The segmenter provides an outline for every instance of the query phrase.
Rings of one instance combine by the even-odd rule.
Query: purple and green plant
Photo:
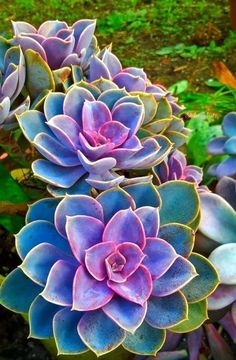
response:
[[[184,126],[184,121],[176,115],[184,108],[176,103],[178,99],[173,97],[162,85],[155,85],[151,83],[143,69],[134,67],[123,68],[118,58],[111,52],[109,48],[105,48],[99,53],[91,58],[88,79],[91,82],[95,81],[101,78],[111,80],[120,88],[125,90],[134,95],[139,95],[146,104],[149,109],[149,114],[153,114],[144,122],[142,129],[144,136],[150,135],[150,133],[154,134],[161,133],[165,135],[178,147],[182,145],[186,142],[189,131]],[[148,94],[153,96],[147,96]]]
[[[24,52],[29,49],[33,50],[39,54],[52,70],[55,70],[66,66],[77,65],[86,70],[91,56],[97,48],[97,42],[94,33],[96,25],[96,20],[83,19],[75,22],[72,26],[68,26],[66,22],[56,20],[43,22],[37,30],[33,25],[22,21],[12,22],[13,28],[14,36],[10,41],[11,44],[16,45],[20,45],[23,51]]]
[[[45,99],[43,112],[35,110],[27,111],[18,118],[21,129],[26,137],[47,160],[39,159],[33,163],[32,168],[35,175],[44,181],[50,184],[49,189],[52,193],[52,186],[67,189],[77,185],[79,180],[85,175],[88,183],[98,189],[106,189],[119,184],[125,180],[124,171],[149,169],[163,160],[172,148],[171,142],[164,135],[149,136],[139,140],[138,133],[147,115],[149,109],[145,106],[138,96],[129,95],[124,89],[119,89],[110,81],[100,81],[93,84],[82,82],[69,88],[66,94],[57,92],[50,92]]]
[[[14,129],[17,125],[16,115],[19,115],[25,111],[29,109],[30,101],[29,96],[24,100],[23,96],[21,97],[20,95],[25,84],[26,73],[25,66],[25,61],[23,53],[19,46],[14,46],[10,47],[5,40],[1,38],[0,41],[0,129],[9,130]]]
[[[201,183],[203,175],[202,169],[200,167],[192,165],[187,165],[186,157],[180,150],[176,150],[170,154],[160,164],[153,167],[153,172],[158,183],[159,184],[172,180],[183,180],[191,182],[197,185]]]
[[[223,118],[222,127],[223,132],[223,136],[217,137],[210,141],[207,148],[209,154],[216,155],[226,155],[226,158],[222,161],[209,167],[208,172],[211,175],[216,176],[219,180],[222,176],[226,176],[235,177],[236,175],[236,112],[230,112]]]
[[[143,69],[135,67],[122,68],[121,63],[117,56],[112,53],[110,47],[107,47],[93,56],[90,63],[90,67],[88,80],[91,82],[96,80],[102,78],[114,81],[119,88],[125,88],[129,92],[145,92],[153,94],[156,100],[159,101],[163,98],[166,98],[171,105],[173,112],[175,115],[184,108],[176,103],[177,99],[171,95],[171,93],[167,91],[163,85],[157,84],[152,84]]]
[[[16,236],[16,249],[23,262],[17,269],[13,270],[3,282],[1,289],[1,303],[10,310],[28,314],[31,337],[42,339],[54,337],[59,354],[80,354],[90,350],[98,355],[109,353],[121,345],[129,352],[146,355],[155,355],[164,343],[167,327],[172,333],[187,332],[199,327],[207,318],[207,305],[206,298],[214,291],[218,284],[218,276],[216,270],[206,258],[193,252],[195,221],[199,213],[199,198],[194,185],[184,181],[171,181],[156,187],[148,182],[113,188],[100,193],[96,198],[86,195],[68,195],[62,199],[50,198],[41,200],[30,206],[26,219],[26,225]]]

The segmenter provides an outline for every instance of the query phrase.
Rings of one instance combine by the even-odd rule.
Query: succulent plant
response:
[[[147,76],[143,69],[135,67],[122,68],[122,66],[119,60],[116,55],[111,52],[110,48],[105,48],[97,54],[92,57],[90,65],[89,74],[88,78],[91,82],[101,78],[112,80],[116,83],[119,88],[125,88],[129,92],[145,92],[150,93],[154,95],[156,100],[159,101],[163,98],[166,98],[171,105],[174,115],[184,108],[178,105],[175,98],[167,91],[163,85],[156,84],[152,84],[150,80],[148,80]]]
[[[49,65],[52,70],[58,69],[65,66],[75,65],[79,65],[83,68],[87,68],[89,58],[93,53],[97,45],[94,33],[97,21],[85,19],[87,20],[79,20],[70,27],[63,21],[47,21],[41,24],[39,28],[37,29],[29,23],[18,21],[20,22],[12,22],[13,26],[14,36],[11,40],[12,45],[20,45],[24,52],[28,49],[36,51]]]
[[[125,349],[132,353],[154,355],[162,346],[165,339],[165,329],[169,328],[174,333],[190,331],[200,326],[207,318],[206,298],[218,285],[217,273],[208,260],[201,256],[192,252],[194,241],[194,232],[189,226],[196,227],[195,220],[199,213],[198,196],[194,185],[183,181],[171,181],[156,188],[150,183],[143,183],[125,186],[122,190],[118,187],[104,191],[95,198],[85,195],[68,195],[61,200],[54,198],[43,199],[30,206],[26,219],[26,225],[16,236],[16,247],[23,263],[5,279],[1,288],[1,301],[4,306],[16,312],[29,312],[30,336],[42,339],[54,336],[59,354],[77,354],[90,350],[99,355],[110,352],[122,344]]]
[[[208,173],[217,177],[217,178],[221,178],[223,176],[227,176],[236,177],[236,112],[229,112],[224,118],[222,124],[223,136],[217,137],[210,141],[207,147],[209,154],[216,155],[228,155],[226,159],[219,163],[213,165],[208,168]]]
[[[188,129],[184,127],[184,121],[176,116],[183,107],[178,105],[175,98],[161,85],[153,85],[147,77],[146,73],[141,68],[131,67],[122,69],[122,66],[118,58],[108,49],[104,49],[98,55],[94,55],[91,59],[88,75],[89,81],[93,82],[101,78],[111,80],[120,88],[124,89],[132,95],[139,96],[148,109],[148,115],[145,119],[142,126],[143,137],[152,134],[156,134],[160,133],[169,138],[176,148],[178,148],[186,142],[189,131]]]
[[[15,116],[20,114],[29,108],[29,98],[27,98],[23,101],[19,99],[19,96],[25,83],[25,61],[24,56],[19,46],[14,46],[9,48],[7,44],[4,39],[0,39],[0,129],[10,130],[17,126],[17,121]]]
[[[92,186],[99,189],[106,189],[121,183],[124,179],[123,174],[117,174],[116,170],[147,169],[160,162],[167,155],[171,148],[171,143],[167,138],[161,135],[146,137],[140,141],[136,134],[144,121],[145,113],[145,108],[138,96],[131,96],[123,90],[117,89],[109,89],[102,92],[94,86],[83,82],[69,88],[66,94],[60,93],[49,93],[46,97],[44,104],[44,113],[34,110],[26,112],[19,117],[19,123],[26,138],[34,144],[37,149],[47,160],[41,159],[35,161],[32,166],[35,175],[53,186],[67,189],[73,186],[83,175],[88,174],[86,181]],[[113,84],[109,82],[106,86]]]
[[[163,183],[170,180],[183,180],[187,181],[192,182],[198,185],[202,180],[202,169],[197,166],[191,165],[187,165],[186,157],[180,150],[176,150],[166,157],[166,158],[163,162],[153,168],[153,171],[159,184]]]

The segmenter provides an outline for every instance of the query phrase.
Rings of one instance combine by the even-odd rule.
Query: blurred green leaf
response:
[[[187,80],[182,80],[180,81],[179,81],[169,87],[168,90],[174,95],[178,95],[187,90],[188,89],[188,85],[189,85]]]
[[[11,176],[1,163],[0,166],[0,201],[9,201],[15,203],[25,202],[29,200],[28,196],[25,193],[20,186]],[[11,233],[17,233],[24,224],[24,217],[17,215],[12,216],[8,215],[0,215],[0,224],[4,227]]]
[[[190,135],[190,139],[187,145],[187,152],[189,163],[200,166],[206,161],[209,156],[207,152],[206,147],[208,143],[213,137],[222,135],[221,125],[211,125],[207,122],[208,118],[205,113],[201,113],[190,120],[188,124],[188,128],[192,129],[192,134]]]

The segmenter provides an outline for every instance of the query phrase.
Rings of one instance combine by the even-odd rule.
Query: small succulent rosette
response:
[[[76,190],[82,178],[91,186],[103,190],[122,183],[125,179],[124,171],[139,170],[144,171],[159,163],[165,158],[172,148],[172,143],[164,135],[146,136],[139,139],[139,131],[149,111],[139,97],[128,94],[125,90],[118,89],[115,84],[109,81],[102,82],[98,81],[97,85],[81,82],[69,88],[66,94],[62,93],[49,93],[46,97],[44,104],[44,111],[31,110],[24,113],[18,118],[21,129],[26,137],[46,159],[38,159],[33,163],[32,168],[35,175],[49,184],[49,191],[54,194],[58,188],[71,193]]]
[[[136,91],[151,93],[154,95],[156,100],[159,101],[163,98],[166,98],[172,106],[173,113],[176,114],[183,108],[176,103],[177,99],[172,96],[165,88],[164,86],[157,84],[155,85],[151,83],[143,69],[135,67],[122,68],[120,61],[117,56],[112,53],[110,47],[104,49],[95,55],[93,57],[91,60],[89,74],[89,81],[94,81],[102,77],[106,79],[112,80],[121,88],[125,87],[127,91],[131,92]]]
[[[47,21],[41,24],[39,28],[37,29],[31,24],[24,22],[12,22],[13,26],[14,36],[11,40],[12,45],[20,45],[23,51],[30,49],[38,53],[53,71],[66,66],[77,65],[84,69],[88,66],[89,60],[91,56],[94,52],[97,46],[97,42],[94,33],[96,25],[96,20],[83,19],[76,22],[70,27],[66,22],[57,20],[53,21]]]
[[[213,165],[209,167],[208,172],[211,175],[216,176],[219,180],[222,176],[226,176],[235,177],[236,175],[236,112],[229,112],[224,118],[222,124],[223,136],[217,137],[210,141],[207,148],[209,154],[216,155],[228,155],[226,159],[219,163]]]
[[[179,147],[185,143],[189,132],[189,130],[184,127],[184,121],[176,115],[184,108],[177,104],[177,99],[172,96],[162,85],[153,85],[147,77],[146,73],[140,68],[133,67],[123,68],[118,58],[111,52],[109,48],[106,48],[99,53],[94,55],[91,59],[88,75],[88,79],[91,83],[101,78],[111,80],[120,88],[124,88],[128,92],[134,95],[140,95],[147,105],[149,112],[149,116],[143,125],[143,131],[147,134],[153,133],[154,134],[161,133],[168,137],[175,145],[175,147]]]
[[[163,162],[153,168],[153,172],[159,184],[172,180],[183,180],[191,182],[199,185],[202,180],[203,174],[202,170],[200,167],[192,165],[187,165],[186,157],[180,150],[176,150],[170,154]]]
[[[24,100],[20,95],[25,83],[26,74],[25,65],[25,61],[23,53],[20,47],[18,46],[9,47],[8,43],[2,38],[0,40],[0,129],[9,130],[14,129],[17,125],[17,121],[15,115],[18,115],[25,111],[29,109],[30,102],[28,97]]]
[[[207,298],[215,289],[218,283],[217,273],[209,261],[202,256],[192,252],[194,241],[194,230],[198,224],[199,210],[198,194],[193,184],[182,181],[171,181],[156,188],[150,183],[131,184],[121,189],[117,187],[104,191],[95,198],[87,195],[68,195],[62,199],[51,198],[40,200],[30,207],[26,220],[26,225],[16,236],[16,248],[23,262],[19,267],[8,275],[1,287],[1,301],[4,306],[16,312],[28,313],[31,337],[42,339],[54,337],[59,354],[78,354],[91,350],[98,356],[111,352],[121,345],[129,352],[146,355],[154,355],[163,345],[167,328],[176,333],[190,331],[200,326],[207,318]]]

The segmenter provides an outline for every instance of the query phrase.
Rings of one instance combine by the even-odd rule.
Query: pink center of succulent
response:
[[[108,276],[109,278],[111,277],[111,273],[117,272],[121,272],[123,270],[125,263],[126,265],[126,260],[124,256],[118,251],[111,253],[105,260],[105,263],[107,271]]]

